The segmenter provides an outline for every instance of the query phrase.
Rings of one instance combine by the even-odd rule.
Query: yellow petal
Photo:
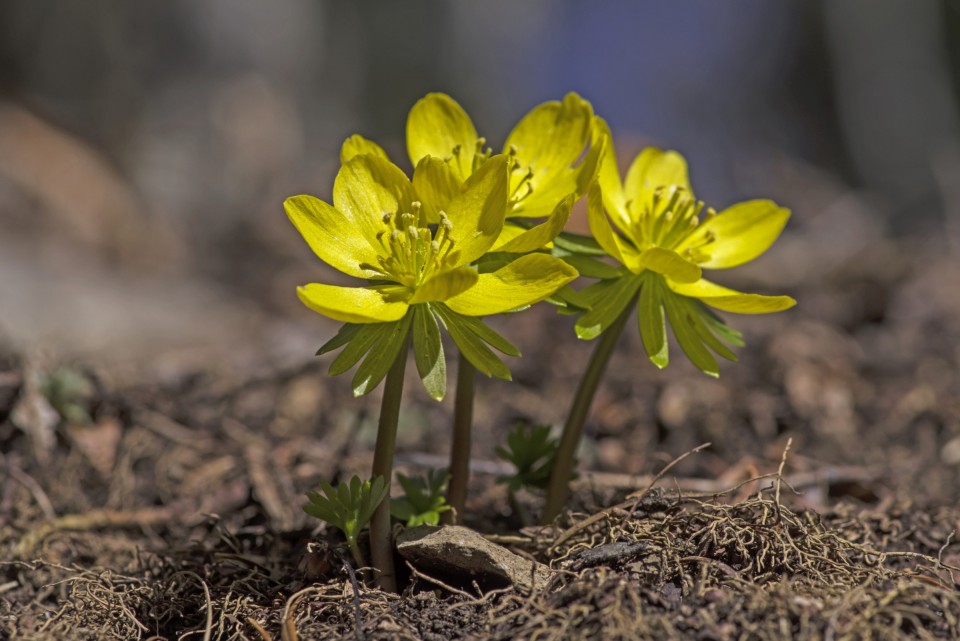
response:
[[[449,165],[439,158],[431,156],[426,156],[420,160],[415,169],[412,181],[413,186],[421,203],[428,222],[432,224],[439,222],[439,212],[448,210],[451,199],[460,191],[462,183],[455,172]]]
[[[477,283],[478,276],[476,271],[468,267],[464,267],[445,272],[439,273],[417,287],[415,292],[408,302],[410,305],[435,301],[444,301],[465,291]]]
[[[630,243],[621,239],[614,230],[604,211],[604,200],[599,181],[592,184],[588,192],[588,221],[592,234],[604,251],[636,274],[643,270],[639,265],[640,254]]]
[[[515,152],[517,161],[524,170],[515,172],[511,179],[511,193],[524,188],[519,183],[527,178],[523,175],[527,169],[533,172],[528,182],[533,189],[532,194],[520,202],[514,214],[535,217],[542,216],[552,209],[560,199],[576,191],[578,187],[578,171],[574,169],[591,140],[593,121],[593,111],[590,103],[574,93],[568,93],[562,102],[550,101],[537,106],[526,115],[509,134],[504,146],[504,153]]]
[[[424,156],[434,156],[445,160],[453,155],[451,162],[461,180],[465,179],[472,171],[478,136],[472,121],[460,105],[447,95],[440,93],[431,93],[417,102],[409,112],[406,130],[408,152],[412,163],[415,167]]]
[[[681,284],[667,279],[668,285],[672,291],[685,296],[699,299],[706,304],[721,310],[735,313],[750,314],[772,313],[792,308],[797,302],[789,296],[768,296],[756,294],[748,294],[720,286],[705,279],[701,279],[693,283]]]
[[[375,271],[360,265],[377,266],[378,254],[362,235],[358,234],[355,226],[339,211],[327,203],[309,195],[302,195],[285,199],[284,208],[289,218],[317,256],[326,263],[346,274],[361,278],[373,278],[379,274]]]
[[[597,180],[602,191],[604,207],[619,228],[623,230],[629,227],[629,221],[623,187],[621,181],[614,143],[609,127],[601,117],[596,117],[594,126],[600,136],[604,136],[606,139],[598,173]]]
[[[513,253],[526,253],[546,247],[563,229],[570,215],[573,202],[573,196],[569,196],[558,204],[545,222],[524,231],[506,240],[503,231],[494,246],[492,250]],[[505,225],[503,230],[507,229],[513,225]]]
[[[454,263],[458,266],[469,264],[484,254],[495,242],[503,227],[507,203],[507,190],[508,178],[507,159],[501,155],[487,160],[463,185],[459,193],[451,200],[447,214],[453,226],[449,236],[455,240],[454,253],[458,255]]]
[[[632,163],[627,173],[624,184],[624,195],[634,211],[649,211],[652,206],[654,192],[658,187],[676,185],[686,189],[693,195],[689,180],[686,160],[677,151],[665,151],[650,147],[643,150]]]
[[[375,323],[396,321],[404,316],[408,308],[408,303],[400,301],[387,302],[381,292],[372,287],[344,287],[322,284],[312,283],[297,289],[298,296],[303,303],[315,311],[335,320],[351,323]]]
[[[401,208],[409,212],[413,196],[412,186],[403,172],[389,161],[377,156],[359,154],[342,166],[336,177],[333,191],[334,205],[363,237],[374,247],[379,247],[375,234],[383,229],[383,214],[388,213],[396,213]]]
[[[702,272],[697,265],[686,260],[674,251],[658,247],[652,247],[641,252],[638,263],[640,270],[648,269],[667,277],[678,283],[694,283],[701,278]]]
[[[508,311],[540,302],[577,277],[577,271],[562,261],[545,254],[534,253],[523,256],[494,272],[480,275],[476,285],[459,295],[446,300],[446,305],[455,312],[469,316],[484,316]]]
[[[342,145],[340,155],[340,160],[341,164],[345,164],[355,156],[365,154],[373,155],[388,160],[386,152],[376,143],[365,138],[358,133],[347,138]]]
[[[733,205],[703,223],[676,248],[681,252],[688,247],[695,247],[695,253],[707,256],[706,260],[696,261],[704,268],[717,269],[734,267],[753,260],[767,250],[779,236],[790,215],[790,211],[769,200],[754,200]]]

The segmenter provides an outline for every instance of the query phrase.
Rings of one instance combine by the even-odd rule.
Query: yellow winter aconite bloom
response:
[[[492,272],[480,274],[469,265],[490,250],[502,230],[507,204],[509,173],[507,157],[493,156],[453,190],[443,209],[428,212],[415,190],[419,173],[432,170],[418,167],[412,183],[402,171],[378,153],[360,153],[346,160],[335,179],[332,205],[312,196],[295,196],[284,201],[287,215],[318,257],[343,273],[369,281],[357,288],[314,283],[298,288],[299,298],[312,310],[348,324],[320,352],[347,346],[331,367],[331,373],[342,373],[366,356],[354,380],[355,393],[362,394],[376,387],[412,331],[417,366],[432,395],[442,397],[445,390],[445,368],[437,320],[446,327],[466,357],[482,372],[509,379],[509,371],[485,345],[516,356],[517,350],[474,317],[505,312],[539,302],[576,277],[576,271],[559,260],[543,254],[525,255]]]
[[[591,186],[588,196],[588,215],[592,233],[602,249],[624,266],[616,277],[603,280],[572,296],[570,300],[590,310],[579,319],[575,330],[581,338],[592,339],[602,333],[633,301],[637,301],[640,331],[647,354],[661,368],[669,362],[665,327],[668,320],[683,351],[702,371],[716,376],[719,370],[712,352],[734,361],[736,356],[717,337],[741,346],[740,334],[728,327],[704,305],[728,312],[751,314],[775,312],[792,307],[796,302],[790,297],[749,294],[722,287],[702,277],[702,269],[728,269],[755,259],[773,244],[786,223],[790,212],[769,200],[753,200],[733,205],[718,213],[695,198],[689,181],[686,161],[678,152],[647,148],[638,155],[621,183],[612,144],[608,143],[596,182]]]
[[[508,158],[509,171],[507,221],[492,250],[513,253],[527,253],[547,246],[564,227],[571,210],[565,201],[570,195],[575,200],[584,194],[595,176],[605,141],[597,132],[591,104],[574,93],[570,93],[561,101],[550,101],[537,106],[524,117],[507,137],[502,153]],[[491,155],[485,138],[479,136],[470,117],[459,104],[446,94],[432,92],[417,102],[410,111],[407,122],[407,147],[410,158],[417,171],[414,176],[414,184],[431,217],[437,209],[443,209],[460,185],[482,166]],[[345,142],[341,152],[341,162],[357,154],[387,155],[376,144],[359,136],[353,136]],[[523,224],[521,219],[547,218],[539,225]]]

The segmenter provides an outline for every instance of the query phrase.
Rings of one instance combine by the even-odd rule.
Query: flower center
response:
[[[689,191],[680,186],[660,186],[654,192],[652,200],[634,219],[633,228],[634,237],[638,240],[638,248],[642,250],[655,246],[673,250],[700,225],[700,214],[704,209],[704,202],[695,199]],[[707,258],[702,253],[701,248],[714,240],[711,234],[707,234],[703,241],[684,250],[685,257],[694,262],[701,262]],[[707,220],[717,214],[712,208],[706,207]],[[628,203],[629,208],[633,203]]]
[[[456,242],[452,235],[453,223],[445,213],[441,211],[439,225],[427,226],[420,202],[414,201],[411,206],[412,212],[384,213],[382,217],[384,228],[377,232],[376,237],[383,251],[378,258],[379,267],[371,267],[384,276],[414,290],[434,271],[456,267],[460,251],[455,250]]]

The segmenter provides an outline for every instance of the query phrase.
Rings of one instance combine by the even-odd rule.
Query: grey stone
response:
[[[524,592],[544,589],[552,576],[552,571],[546,566],[514,553],[501,546],[491,542],[478,533],[468,528],[459,526],[421,526],[404,530],[397,537],[397,548],[401,556],[408,560],[421,571],[446,581],[452,580],[467,587],[475,580],[483,586],[511,585]]]

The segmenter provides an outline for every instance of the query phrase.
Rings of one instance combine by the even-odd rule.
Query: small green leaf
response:
[[[366,325],[356,325],[359,329],[351,334],[354,334],[341,353],[334,360],[327,371],[329,375],[336,376],[346,372],[359,362],[381,338],[390,332],[392,323],[378,323]]]
[[[569,232],[562,232],[555,238],[554,243],[556,247],[575,254],[602,256],[608,255],[593,237]]]
[[[365,325],[359,324],[345,323],[339,330],[337,334],[318,349],[315,355],[319,356],[335,350],[350,342],[353,338]]]
[[[715,377],[719,377],[719,365],[714,357],[704,344],[697,332],[690,318],[689,310],[684,308],[682,300],[676,295],[667,295],[663,299],[669,321],[675,337],[686,355],[693,364],[706,374]]]
[[[354,396],[361,396],[373,390],[383,379],[393,364],[400,350],[406,348],[412,315],[409,313],[397,322],[386,324],[390,326],[390,331],[382,335],[375,345],[371,348],[356,372],[352,382]]]
[[[375,509],[386,498],[387,490],[383,477],[376,477],[371,481],[362,481],[355,475],[349,482],[341,482],[336,488],[326,481],[319,482],[324,495],[314,492],[306,492],[308,503],[302,507],[306,513],[326,522],[330,525],[343,531],[349,542],[354,546],[359,532],[369,521]]]
[[[590,293],[590,310],[578,320],[575,327],[576,332],[579,338],[587,340],[594,339],[606,330],[634,300],[641,283],[640,279],[632,275],[609,281],[601,281],[585,289],[581,294],[592,289]]]
[[[662,298],[663,292],[660,276],[644,275],[639,297],[638,316],[639,327],[642,340],[649,359],[659,368],[665,368],[669,361],[669,350]]]
[[[559,258],[577,270],[581,276],[588,278],[605,279],[613,279],[622,276],[625,272],[624,268],[610,265],[590,256],[575,254],[564,251],[554,251],[553,255]]]
[[[495,451],[498,457],[514,466],[516,470],[513,474],[498,477],[497,482],[507,484],[509,490],[514,492],[524,487],[544,489],[548,485],[558,445],[558,439],[551,436],[551,427],[543,425],[526,426],[520,423],[507,436],[507,448],[497,447]]]
[[[512,380],[508,367],[488,348],[486,343],[476,332],[467,318],[456,313],[442,305],[434,307],[448,332],[465,358],[479,371],[488,376],[493,376],[506,380]],[[495,335],[500,338],[493,330],[489,330],[489,334]],[[501,342],[512,348],[506,341],[501,339]]]
[[[446,390],[446,363],[438,324],[429,305],[418,305],[414,308],[413,329],[413,344],[415,360],[418,372],[429,395],[436,400],[443,400]]]
[[[446,503],[445,494],[450,475],[446,467],[438,470],[428,470],[426,477],[408,477],[402,474],[397,473],[397,479],[404,491],[404,496],[393,499],[391,503],[391,513],[395,518],[405,521],[408,527],[412,527],[423,524],[432,525],[437,525],[441,514],[452,508]]]

